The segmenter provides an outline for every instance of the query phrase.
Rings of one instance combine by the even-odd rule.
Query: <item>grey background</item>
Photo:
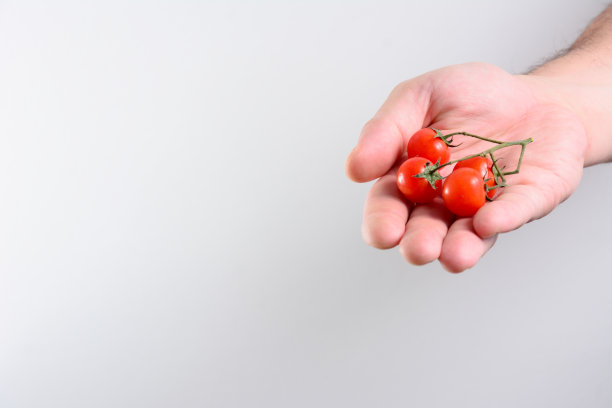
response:
[[[360,240],[360,214],[368,185],[351,184],[344,176],[344,158],[356,142],[360,129],[397,82],[444,65],[472,61],[490,62],[517,73],[569,44],[605,4],[600,1],[435,1],[389,2],[22,2],[0,1],[0,407],[609,407],[612,403],[612,305],[610,267],[612,189],[609,164],[586,169],[580,189],[548,217],[502,237],[477,267],[461,275],[449,275],[436,263],[421,268],[406,264],[396,250],[380,251],[368,247]]]

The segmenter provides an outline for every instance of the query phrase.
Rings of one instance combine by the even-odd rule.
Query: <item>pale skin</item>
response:
[[[373,247],[384,249],[396,247],[407,261],[418,266],[438,260],[449,272],[460,272],[473,267],[494,244],[498,235],[518,228],[549,213],[572,194],[580,182],[583,167],[612,161],[612,6],[602,13],[587,29],[565,55],[547,63],[527,75],[512,75],[495,66],[481,63],[463,64],[440,69],[401,83],[393,90],[385,103],[363,129],[357,145],[347,158],[346,172],[351,181],[362,182],[376,180],[366,199],[362,227],[363,239]],[[531,137],[535,141],[527,146],[519,174],[507,176],[508,185],[493,202],[487,203],[473,217],[459,218],[453,216],[438,199],[432,204],[414,205],[401,196],[395,183],[397,167],[404,159],[408,138],[419,129],[428,126],[440,129],[445,133],[464,131],[503,141],[513,141]],[[490,148],[489,143],[457,135],[454,142],[463,142],[460,147],[452,149],[452,160]],[[497,151],[496,157],[511,170],[517,160],[520,147]]]

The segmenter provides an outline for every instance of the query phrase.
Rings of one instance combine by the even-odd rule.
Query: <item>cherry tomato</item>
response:
[[[435,164],[440,159],[440,164],[444,164],[450,160],[450,150],[446,143],[440,138],[435,137],[436,133],[433,129],[427,128],[423,128],[418,131],[409,139],[407,147],[407,153],[409,158],[414,157],[423,157]]]
[[[493,174],[491,169],[493,164],[490,158],[478,156],[476,157],[458,162],[455,166],[455,169],[464,168],[472,168],[478,171],[482,176],[484,180],[489,180],[484,183],[488,186],[492,187],[496,185]],[[498,190],[499,189],[488,190],[487,195],[490,199],[494,198]]]
[[[484,182],[482,175],[476,169],[464,167],[464,168],[455,169],[445,180],[442,192],[442,197],[447,208],[453,213],[459,216],[472,216],[484,205],[486,200]]]
[[[400,167],[397,174],[397,185],[400,191],[411,201],[415,203],[424,203],[432,201],[440,193],[442,185],[442,179],[435,182],[436,189],[432,188],[431,184],[424,178],[418,178],[414,176],[424,171],[427,164],[431,164],[430,160],[422,157],[413,157],[406,160]]]

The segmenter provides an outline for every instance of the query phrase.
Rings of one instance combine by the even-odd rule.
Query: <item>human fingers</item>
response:
[[[461,272],[474,266],[481,258],[493,245],[497,239],[497,235],[493,235],[487,238],[481,238],[474,230],[472,217],[459,218],[451,225],[443,242],[439,260],[443,267],[450,272],[456,273]]]
[[[492,202],[486,204],[475,214],[473,222],[474,229],[479,236],[484,237],[489,237],[495,234],[502,233],[514,230],[531,221],[542,217],[552,210],[556,204],[552,196],[544,194],[535,187],[530,185],[513,185],[505,188],[503,192]]]
[[[454,217],[446,208],[441,199],[436,199],[434,202],[422,205],[418,205],[412,210],[406,226],[406,230],[399,244],[399,250],[403,257],[410,263],[416,265],[423,265],[431,262],[437,259],[440,255],[442,244]]]
[[[345,168],[347,176],[352,180],[358,182],[364,182],[376,179],[387,173],[396,162],[405,149],[407,139],[415,132],[423,126],[426,119],[430,97],[430,90],[425,76],[406,81],[397,86],[373,118],[363,127],[357,145],[347,158]]]
[[[365,242],[374,247],[381,249],[386,249],[391,248],[397,245],[404,233],[407,219],[409,214],[409,209],[408,205],[399,192],[396,185],[396,177],[395,172],[390,172],[378,180],[372,187],[366,199],[362,225],[362,235]]]

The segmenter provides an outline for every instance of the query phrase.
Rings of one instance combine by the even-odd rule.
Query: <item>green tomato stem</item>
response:
[[[527,143],[523,144],[521,144],[521,151],[519,159],[517,165],[516,169],[512,171],[502,173],[502,175],[508,175],[515,174],[519,173],[523,157],[526,147],[527,144],[533,142],[533,138],[529,138]]]
[[[437,166],[437,169],[450,165],[454,164],[458,162],[477,157],[481,157],[492,154],[494,152],[503,148],[512,146],[521,145],[521,154],[517,165],[517,169],[513,171],[500,173],[500,175],[516,174],[520,169],[520,167],[526,146],[526,145],[534,141],[532,138],[522,140],[518,141],[506,142],[494,142],[499,144],[491,148],[479,153],[466,156]]]
[[[500,184],[498,180],[496,179],[499,178],[503,184],[506,181],[504,175],[501,169],[498,168],[497,161],[493,155],[493,151],[489,154],[490,158],[492,161],[492,170],[494,174],[496,184]]]
[[[486,191],[507,186],[506,181],[504,176],[518,173],[520,169],[527,144],[534,142],[532,138],[517,141],[507,142],[503,142],[475,135],[465,132],[457,132],[443,136],[438,130],[434,129],[439,137],[440,137],[448,144],[447,138],[456,135],[464,135],[497,144],[495,146],[480,153],[469,155],[440,165],[440,160],[436,163],[432,165],[428,164],[423,172],[412,177],[423,178],[427,180],[434,189],[435,187],[435,181],[442,179],[438,170],[443,167],[448,166],[466,160],[477,157],[484,157],[489,156],[492,161],[492,170],[496,185],[491,187],[487,186]],[[515,170],[506,172],[499,168],[493,153],[505,147],[521,145],[521,153]]]
[[[480,136],[466,132],[455,132],[444,136],[447,137],[451,137],[455,135],[463,135],[471,137],[485,141],[497,144],[503,144],[504,142]]]

